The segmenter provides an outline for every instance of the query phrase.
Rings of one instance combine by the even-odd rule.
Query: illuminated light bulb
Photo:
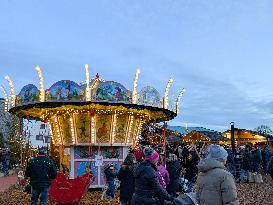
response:
[[[163,107],[164,109],[168,109],[168,96],[170,87],[173,81],[173,79],[169,79],[169,80],[166,87],[164,97],[163,103]]]
[[[137,83],[140,72],[140,69],[137,69],[136,72],[134,80],[134,82],[132,94],[132,102],[133,104],[137,104]]]
[[[40,84],[40,100],[41,102],[45,102],[45,95],[44,84],[44,80],[41,68],[39,67],[41,66],[36,66],[36,69],[38,72]]]
[[[7,75],[6,77],[5,75],[5,79],[8,81],[10,88],[11,103],[12,107],[15,107],[16,98],[15,87],[14,89],[14,84],[11,78]]]
[[[115,141],[116,132],[117,118],[117,114],[114,114],[113,117],[113,125],[112,136],[112,140],[111,138],[112,145]]]
[[[72,143],[75,144],[76,142],[75,137],[74,124],[73,119],[71,116],[69,120],[70,122],[70,127],[72,139]]]
[[[91,116],[91,141],[94,145],[95,143],[95,117],[93,116]]]
[[[90,101],[91,100],[91,96],[90,81],[89,72],[88,68],[88,64],[85,64],[86,76],[86,101]]]

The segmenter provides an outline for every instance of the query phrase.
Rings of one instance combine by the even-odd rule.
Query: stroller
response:
[[[199,205],[196,198],[196,194],[193,192],[189,192],[191,193],[187,193],[179,195],[174,202],[174,205]]]

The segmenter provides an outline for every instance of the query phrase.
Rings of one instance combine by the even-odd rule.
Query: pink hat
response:
[[[145,156],[145,160],[147,160],[151,162],[152,163],[154,163],[159,160],[159,155],[156,151],[149,147],[146,147],[143,151],[143,152]]]

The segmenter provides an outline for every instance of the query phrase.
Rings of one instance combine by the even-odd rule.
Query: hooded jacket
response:
[[[168,193],[170,193],[177,192],[179,188],[179,181],[180,175],[182,168],[182,167],[179,162],[180,161],[172,161],[167,163],[167,170],[169,174],[170,180],[169,185],[168,183],[167,189]]]
[[[39,189],[46,188],[50,187],[51,183],[51,180],[56,178],[56,169],[55,165],[52,160],[51,160],[44,155],[39,155],[33,159],[30,160],[26,169],[26,176],[29,177],[30,177],[30,183],[34,190],[35,189]]]
[[[205,159],[200,161],[198,165],[199,172],[197,180],[197,199],[201,205],[239,205],[239,201],[238,201],[236,188],[233,176],[226,169],[223,163],[215,159]]]
[[[131,205],[156,205],[160,203],[158,197],[162,199],[173,201],[173,198],[169,196],[167,192],[163,190],[158,181],[156,171],[156,166],[150,162],[146,160],[142,162],[141,162],[134,171],[135,185],[135,192],[132,198]]]
[[[134,193],[135,185],[133,172],[135,167],[134,165],[122,165],[121,169],[120,169],[117,178],[121,181],[120,188],[120,201],[126,203],[130,202],[133,194]]]

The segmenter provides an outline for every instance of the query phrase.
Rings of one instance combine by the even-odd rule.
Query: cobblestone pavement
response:
[[[1,184],[0,188],[0,192],[2,192],[9,188],[11,186],[15,184],[16,184],[17,178],[16,174],[12,174],[12,175],[4,177],[2,177],[4,176],[0,177],[0,184]]]

